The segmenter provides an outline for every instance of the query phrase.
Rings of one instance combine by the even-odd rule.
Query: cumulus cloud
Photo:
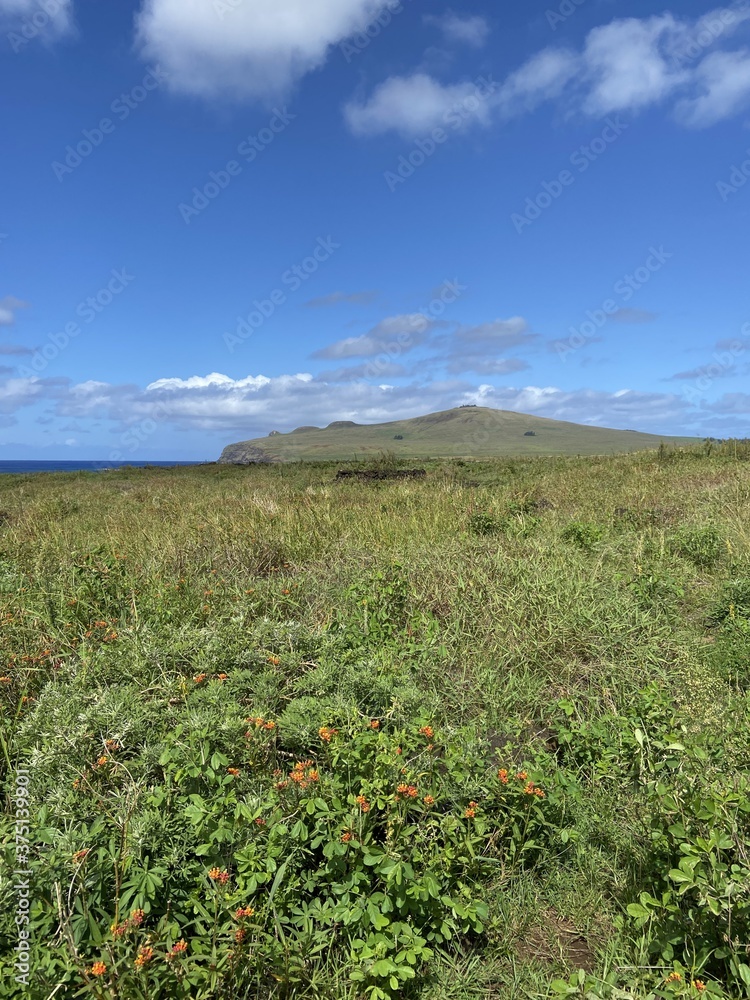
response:
[[[697,97],[680,101],[676,109],[678,118],[690,127],[699,128],[709,126],[743,111],[750,107],[750,51],[744,49],[736,52],[715,52],[706,57],[698,68],[696,76],[696,86],[700,93]]]
[[[750,51],[726,51],[726,42],[750,20],[750,8],[721,7],[698,19],[679,18],[670,13],[643,18],[621,18],[590,30],[580,51],[556,47],[543,48],[506,77],[481,104],[480,112],[468,118],[465,124],[507,120],[533,111],[546,101],[562,101],[566,111],[572,108],[596,118],[619,112],[635,113],[672,99],[677,120],[690,127],[704,127],[741,112],[750,106]],[[444,83],[420,71],[410,76],[391,77],[376,87],[370,98],[346,104],[344,115],[352,131],[363,136],[393,130],[409,136],[428,133],[458,101],[466,100],[471,83]]]
[[[389,4],[388,0],[276,0],[145,0],[138,18],[138,40],[145,57],[159,63],[168,74],[172,89],[205,97],[222,94],[271,100],[283,94],[301,77],[323,65],[330,47],[363,29]]]
[[[469,403],[593,425],[640,429],[660,433],[688,433],[693,426],[699,434],[707,420],[730,419],[735,415],[750,413],[750,395],[739,393],[724,396],[716,403],[698,408],[682,396],[671,393],[647,393],[624,389],[611,393],[592,389],[565,390],[552,386],[498,386],[456,378],[396,386],[376,385],[360,380],[334,382],[305,373],[272,377],[258,375],[237,379],[216,373],[186,378],[166,377],[143,387],[90,381],[74,385],[64,379],[9,379],[0,384],[0,413],[9,417],[23,406],[39,403],[53,404],[56,416],[79,422],[85,428],[92,419],[105,418],[121,429],[148,422],[178,430],[216,432],[225,441],[262,435],[272,429],[289,430],[300,425],[319,425],[342,419],[368,423],[406,418]]]
[[[445,86],[426,73],[417,73],[407,77],[391,77],[377,87],[368,100],[352,100],[344,106],[345,121],[355,135],[375,135],[394,130],[409,138],[425,134],[439,126],[449,124],[453,127],[464,127],[473,121],[488,125],[491,119],[490,103],[482,89],[470,81]]]
[[[383,352],[403,353],[423,343],[437,324],[422,313],[416,313],[390,317],[383,320],[364,334],[357,337],[345,338],[315,352],[312,358],[339,360],[358,357],[373,357]]]
[[[0,326],[7,326],[12,325],[15,321],[15,313],[18,309],[26,307],[27,303],[13,296],[6,296],[0,300]]]
[[[490,32],[489,24],[484,17],[475,15],[463,16],[450,11],[440,16],[425,15],[423,19],[426,23],[436,26],[441,30],[448,41],[464,43],[477,48],[483,46]]]
[[[324,296],[314,298],[304,303],[307,307],[316,308],[329,307],[343,303],[355,305],[366,305],[372,303],[379,294],[375,291],[370,290],[361,292],[349,293],[345,293],[340,291],[334,292]]]

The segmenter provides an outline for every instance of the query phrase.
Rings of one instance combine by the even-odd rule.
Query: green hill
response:
[[[269,436],[228,445],[219,457],[222,463],[282,462],[318,460],[352,460],[389,451],[402,458],[454,457],[481,458],[504,456],[597,455],[632,452],[657,447],[662,441],[672,444],[688,444],[696,439],[681,437],[667,437],[631,431],[595,427],[491,408],[465,406],[410,419],[376,424],[359,424],[349,421],[337,421],[324,428],[304,426],[286,434],[272,432]]]

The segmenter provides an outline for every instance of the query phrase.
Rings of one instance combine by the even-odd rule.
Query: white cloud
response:
[[[618,19],[590,31],[580,52],[554,47],[544,49],[529,58],[482,100],[478,111],[463,122],[487,125],[494,118],[504,120],[535,111],[543,102],[564,100],[566,111],[571,107],[596,118],[619,112],[637,112],[669,100],[679,99],[675,110],[679,121],[694,127],[705,127],[750,107],[750,51],[730,52],[721,46],[750,19],[750,9],[720,8],[694,20],[677,18],[671,12],[652,17]],[[410,76],[391,77],[376,87],[369,99],[350,102],[343,111],[353,133],[367,136],[395,130],[408,137],[424,135],[441,122],[452,107],[473,92],[471,83],[443,83],[421,71]]]
[[[743,111],[750,107],[750,51],[746,49],[735,52],[715,52],[706,57],[697,69],[696,84],[700,96],[678,102],[676,111],[679,119],[689,126],[699,128],[709,126]]]
[[[390,317],[383,320],[366,333],[360,336],[340,340],[314,353],[314,358],[340,360],[358,357],[372,357],[382,352],[402,353],[422,344],[436,324],[422,313],[415,313]]]
[[[344,106],[344,116],[352,132],[357,135],[374,135],[393,130],[410,139],[429,133],[433,128],[450,123],[460,126],[472,121],[488,124],[491,116],[488,102],[474,83],[466,82],[445,86],[424,72],[405,77],[391,77],[377,87],[367,101],[351,101]]]
[[[490,32],[490,28],[486,19],[481,16],[471,15],[463,16],[448,10],[443,16],[425,15],[424,22],[436,26],[443,32],[448,41],[465,43],[474,47],[481,47],[485,42]]]
[[[170,87],[183,92],[207,96],[226,94],[243,97],[270,99],[280,96],[303,75],[320,67],[325,61],[329,48],[367,26],[390,0],[220,0],[145,0],[138,18],[138,39],[145,56],[159,63],[170,76]]]
[[[15,320],[15,313],[18,309],[28,306],[25,302],[12,296],[6,296],[0,300],[0,326],[9,326],[13,324]]]

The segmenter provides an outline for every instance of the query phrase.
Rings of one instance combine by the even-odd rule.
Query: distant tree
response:
[[[536,436],[536,432],[532,431],[526,431],[524,435],[525,436]]]

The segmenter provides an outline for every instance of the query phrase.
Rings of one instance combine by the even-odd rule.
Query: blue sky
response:
[[[605,426],[725,437],[750,434],[750,308],[747,235],[750,207],[750,0],[717,7],[689,0],[668,7],[641,0],[527,0],[507,13],[485,0],[462,4],[409,0],[154,0],[105,5],[91,0],[0,0],[0,125],[5,142],[0,220],[0,458],[215,458],[226,443],[304,424],[399,419],[468,402]]]

